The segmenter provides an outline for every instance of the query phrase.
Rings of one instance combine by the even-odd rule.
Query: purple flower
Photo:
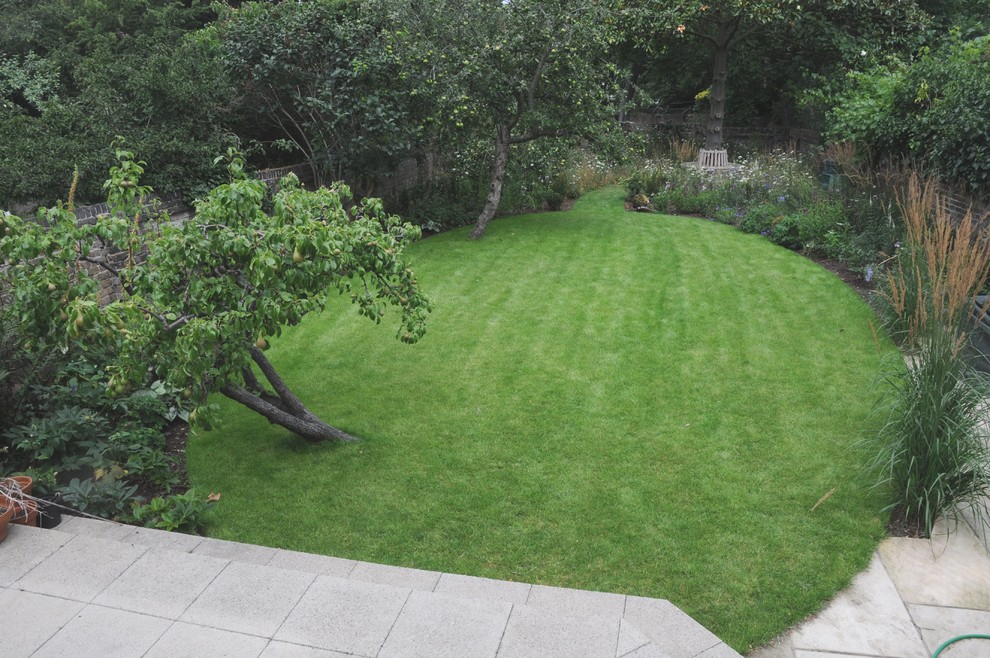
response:
[[[867,266],[865,273],[865,281],[868,283],[872,281],[874,273],[873,266]]]
[[[760,235],[765,237],[769,235],[770,231],[768,230],[764,230],[760,232]]]
[[[781,197],[780,195],[777,199],[778,202],[783,202],[785,201],[787,197],[783,195]]]

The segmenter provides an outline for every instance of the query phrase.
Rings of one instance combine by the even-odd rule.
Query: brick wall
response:
[[[943,185],[940,192],[950,214],[957,220],[962,219],[971,210],[973,218],[986,224],[990,223],[990,200],[984,199],[978,199],[957,190],[952,189]]]

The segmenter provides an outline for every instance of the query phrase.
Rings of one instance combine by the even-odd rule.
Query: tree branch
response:
[[[334,440],[342,442],[357,442],[358,438],[329,425],[307,412],[308,417],[301,417],[282,408],[256,395],[241,387],[232,384],[227,384],[220,389],[221,393],[231,399],[242,404],[265,417],[271,422],[282,426],[310,442],[320,442],[330,440]]]
[[[78,260],[100,266],[116,278],[121,280],[121,276],[118,270],[112,266],[104,259],[97,260],[87,256],[85,257],[80,256]]]
[[[527,109],[532,110],[535,105],[535,95],[538,90],[541,83],[543,72],[552,49],[549,44],[544,50],[541,56],[527,90],[527,100],[528,102]]]
[[[526,132],[521,135],[510,137],[509,142],[511,144],[517,144],[535,140],[542,137],[551,137],[549,136],[561,137],[566,135],[566,131],[562,130],[550,131],[552,130],[534,131]]]
[[[258,366],[265,378],[271,385],[274,391],[286,406],[288,410],[307,419],[318,420],[316,416],[310,413],[302,403],[288,387],[277,373],[274,367],[264,354],[262,350],[253,345],[248,348],[252,359]]]

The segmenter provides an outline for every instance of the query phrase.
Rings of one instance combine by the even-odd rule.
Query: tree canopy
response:
[[[573,139],[591,135],[615,118],[614,106],[620,96],[617,70],[607,55],[618,35],[611,4],[594,0],[515,0],[501,3],[488,0],[441,0],[425,3],[383,0],[384,8],[409,27],[395,34],[396,47],[427,68],[427,83],[437,105],[438,116],[445,118],[446,137],[461,140],[468,134],[492,143],[489,193],[472,235],[479,238],[498,209],[510,146],[544,138]]]
[[[368,181],[371,177],[391,171],[400,157],[407,155],[422,141],[424,122],[430,104],[422,86],[422,67],[412,65],[388,44],[390,31],[397,29],[383,13],[370,10],[365,2],[321,0],[303,3],[251,2],[225,10],[207,33],[217,45],[222,65],[238,83],[239,105],[270,128],[275,141],[281,140],[306,158],[320,182],[341,179]]]
[[[77,197],[91,201],[100,200],[102,180],[115,159],[108,144],[113,135],[122,134],[149,159],[148,181],[159,189],[201,192],[218,181],[210,162],[231,143],[236,121],[230,110],[230,89],[226,79],[213,63],[210,47],[190,35],[214,18],[207,2],[163,0],[92,0],[72,4],[59,0],[11,0],[0,25],[0,127],[0,205],[33,200],[49,202],[68,187],[74,166],[79,170]]]

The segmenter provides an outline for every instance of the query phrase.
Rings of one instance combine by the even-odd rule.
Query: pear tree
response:
[[[420,236],[419,229],[387,214],[378,199],[355,200],[341,182],[315,191],[303,190],[293,176],[283,180],[269,207],[265,184],[246,175],[241,156],[228,154],[231,179],[197,202],[194,218],[173,223],[168,216],[143,217],[141,201],[152,191],[139,183],[143,168],[131,153],[118,148],[119,161],[106,184],[110,212],[89,223],[78,221],[71,202],[39,211],[36,221],[5,214],[0,220],[0,285],[6,292],[7,311],[15,314],[27,339],[68,349],[110,348],[108,395],[120,395],[152,376],[204,405],[209,394],[220,392],[309,441],[353,441],[357,438],[315,416],[284,382],[265,353],[271,341],[308,314],[323,311],[333,293],[348,295],[360,314],[379,324],[390,306],[397,310],[399,340],[412,344],[423,336],[430,305],[404,255],[405,246]],[[102,297],[109,286],[119,291],[110,301]]]

